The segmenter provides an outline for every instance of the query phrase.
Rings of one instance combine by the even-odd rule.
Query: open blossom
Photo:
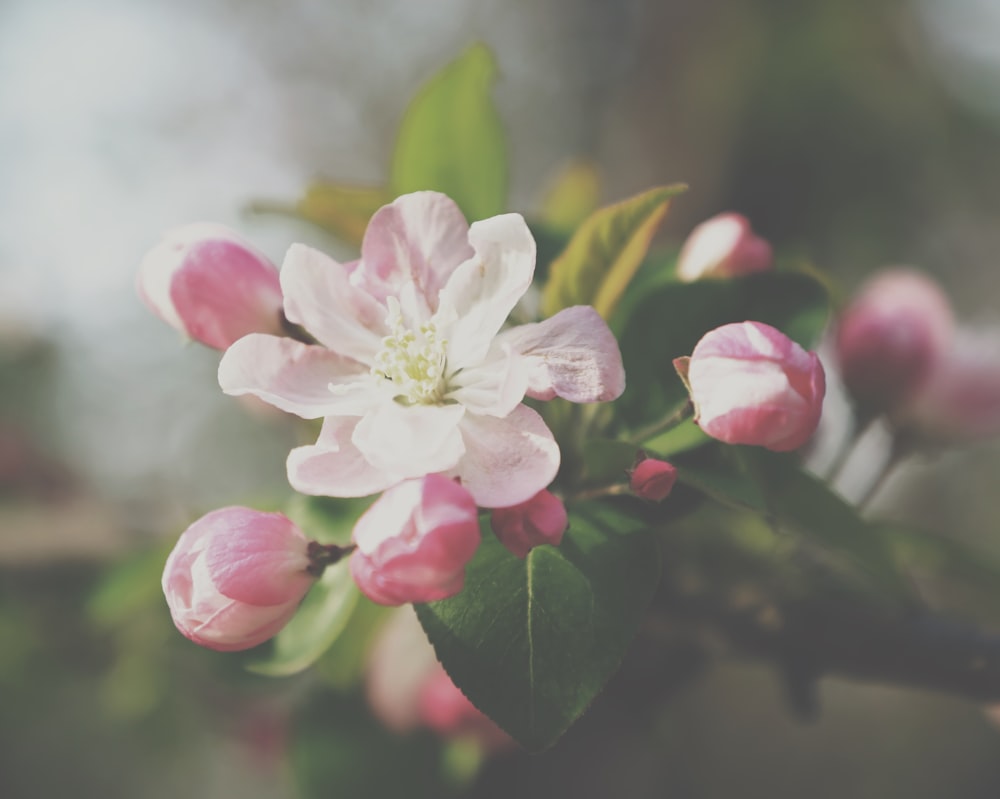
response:
[[[309,571],[308,541],[293,523],[282,514],[262,512],[242,507],[228,507],[213,511],[193,523],[181,536],[167,561],[162,578],[162,586],[174,623],[183,634],[194,642],[219,651],[234,651],[253,647],[274,636],[290,620],[315,578]]]
[[[353,540],[358,545],[350,561],[352,575],[360,590],[374,602],[389,605],[440,600],[458,593],[464,585],[465,567],[476,551],[481,539],[477,508],[470,494],[456,482],[440,475],[430,475],[405,481],[387,490],[358,520],[353,531]]]
[[[772,248],[768,242],[754,233],[749,222],[744,216],[734,213],[724,213],[713,217],[698,225],[687,238],[678,257],[677,274],[682,281],[689,282],[705,278],[719,278],[732,277],[768,270],[772,264]]]
[[[277,270],[273,264],[235,232],[220,225],[197,223],[170,230],[143,259],[139,272],[137,286],[140,297],[161,319],[191,338],[216,349],[225,349],[244,335],[255,332],[279,334],[282,327],[282,294]]]
[[[282,409],[307,418],[325,418],[317,443],[294,450],[287,461],[290,484],[305,494],[364,497],[408,479],[436,472],[459,478],[481,507],[499,507],[524,502],[551,483],[560,464],[559,448],[541,417],[521,401],[526,396],[544,400],[557,396],[579,403],[616,399],[624,389],[624,373],[615,337],[592,307],[571,307],[540,323],[501,330],[510,312],[532,282],[536,245],[522,216],[508,213],[468,225],[454,202],[433,191],[401,196],[375,213],[365,234],[360,261],[343,264],[300,244],[290,248],[281,272],[286,317],[312,333],[318,345],[258,333],[239,340],[225,353],[219,371],[220,386],[230,395],[253,394]]]
[[[840,316],[836,334],[836,353],[845,388],[860,408],[869,414],[897,410],[915,396],[946,357],[952,339],[953,321],[949,301],[938,285],[927,276],[910,269],[888,269],[881,272],[866,283]]]
[[[533,547],[544,545],[558,546],[568,525],[568,517],[566,507],[560,499],[547,490],[543,490],[526,502],[510,507],[494,509],[491,514],[491,526],[497,537],[506,548],[516,556],[523,559]]]
[[[690,358],[678,358],[673,363],[687,384],[695,407],[695,420],[705,433],[726,443],[758,445],[776,451],[789,451],[799,448],[811,437],[819,422],[825,390],[825,374],[816,354],[806,351],[775,328],[759,322],[749,321],[725,325],[709,332],[698,342]]]

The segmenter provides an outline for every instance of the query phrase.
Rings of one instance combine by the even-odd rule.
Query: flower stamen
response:
[[[415,330],[406,327],[398,299],[390,296],[386,299],[389,309],[386,320],[391,333],[382,339],[382,347],[375,357],[371,372],[374,376],[383,378],[392,382],[396,399],[406,404],[441,404],[446,393],[445,369],[447,339],[440,338],[434,320],[425,321]]]

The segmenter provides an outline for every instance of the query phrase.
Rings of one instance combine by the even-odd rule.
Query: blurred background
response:
[[[766,667],[735,660],[714,666],[651,703],[615,683],[565,739],[539,758],[510,753],[489,761],[477,777],[457,752],[420,733],[396,740],[371,719],[359,694],[328,689],[338,681],[322,669],[282,682],[250,677],[234,659],[199,650],[174,632],[158,590],[164,554],[190,519],[218,505],[278,503],[287,493],[283,458],[297,435],[285,419],[246,408],[220,393],[215,378],[218,353],[182,341],[141,306],[133,289],[137,264],[164,229],[194,220],[233,225],[279,262],[289,243],[302,240],[346,257],[343,246],[296,220],[246,212],[252,199],[294,200],[316,176],[374,185],[384,181],[399,118],[418,85],[473,41],[485,41],[496,54],[500,75],[495,96],[511,142],[511,210],[536,209],[547,180],[571,157],[591,157],[601,169],[605,202],[665,181],[691,184],[665,225],[664,240],[679,243],[696,223],[722,210],[740,211],[784,254],[808,258],[835,274],[847,291],[880,265],[913,264],[941,280],[963,318],[997,322],[1000,286],[995,276],[1000,228],[1000,0],[284,0],[94,0],[4,0],[0,5],[0,734],[0,797],[295,797],[572,795],[578,797],[995,797],[1000,794],[1000,733],[979,708],[954,699],[830,680],[822,683],[820,719],[802,723],[785,707],[781,687]],[[1000,449],[988,444],[901,471],[879,497],[880,510],[1000,546],[996,481]]]

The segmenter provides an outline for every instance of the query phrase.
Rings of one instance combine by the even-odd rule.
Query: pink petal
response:
[[[285,314],[289,320],[302,326],[331,350],[370,365],[381,346],[381,339],[388,332],[385,326],[386,308],[368,293],[352,284],[346,267],[323,253],[301,244],[293,244],[285,258],[280,277],[285,300]]]
[[[289,483],[297,491],[303,494],[342,497],[364,497],[383,491],[403,479],[402,475],[392,473],[375,467],[368,462],[351,440],[360,418],[329,417],[324,420],[322,429],[316,444],[294,448],[286,459]]]
[[[398,295],[403,285],[412,281],[425,301],[427,310],[432,313],[437,309],[439,292],[456,268],[474,254],[468,240],[469,227],[464,215],[450,198],[437,192],[423,191],[401,196],[375,213],[368,226],[362,246],[362,260],[352,279],[382,302],[389,296]]]
[[[613,334],[595,309],[589,306],[575,306],[563,310],[543,322],[515,327],[501,334],[499,340],[524,355],[529,369],[527,395],[535,399],[548,400],[558,396],[573,402],[601,402],[616,399],[625,389],[625,375],[618,344]]]
[[[475,250],[475,256],[458,267],[440,294],[440,310],[445,317],[453,313],[456,320],[447,335],[449,343],[448,362],[451,369],[475,365],[485,358],[493,340],[513,308],[530,286],[534,271],[536,249],[534,239],[523,218],[518,214],[506,214],[474,223],[469,230],[469,240]]]
[[[551,483],[560,467],[560,453],[558,445],[539,414],[524,405],[520,405],[506,418],[468,414],[463,418],[460,427],[466,451],[458,466],[452,473],[460,478],[462,484],[473,496],[479,506],[485,508],[504,507],[525,502]]]
[[[289,338],[280,338],[263,334],[251,334],[239,340],[225,352],[219,366],[219,383],[225,393],[235,396],[252,394],[285,411],[307,418],[318,418],[333,414],[359,414],[370,407],[375,390],[369,378],[369,370],[357,362],[339,355],[323,347],[305,344]]]
[[[360,421],[351,439],[370,464],[376,468],[406,477],[417,477],[436,472],[442,472],[453,468],[462,456],[464,448],[458,426],[466,409],[458,404],[440,406],[424,405],[405,406],[393,401],[384,401]]]

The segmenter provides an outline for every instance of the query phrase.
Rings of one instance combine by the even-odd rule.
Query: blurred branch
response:
[[[735,650],[771,661],[782,671],[792,706],[802,717],[811,718],[817,713],[816,681],[823,676],[836,676],[947,693],[983,703],[1000,702],[1000,634],[990,634],[969,624],[921,611],[891,611],[842,596],[777,601],[750,600],[746,596],[722,600],[714,596],[673,591],[668,588],[659,598],[659,607],[673,623],[694,624],[717,631]]]

